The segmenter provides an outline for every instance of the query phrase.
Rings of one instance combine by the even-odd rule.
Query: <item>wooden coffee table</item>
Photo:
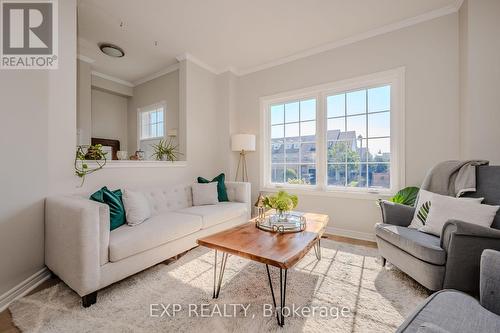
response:
[[[321,259],[320,239],[328,223],[329,217],[323,214],[305,213],[307,223],[305,231],[299,232],[282,234],[264,231],[257,228],[254,220],[244,224],[197,240],[198,244],[215,250],[214,275],[213,298],[218,298],[228,256],[231,254],[265,264],[274,305],[279,326],[284,326],[284,316],[282,310],[285,306],[285,301],[287,281],[287,271],[300,260],[314,247],[317,259]],[[277,307],[269,269],[269,265],[279,268],[280,272],[280,308]],[[217,278],[217,263],[218,251],[222,251],[222,258],[220,266],[219,276]]]

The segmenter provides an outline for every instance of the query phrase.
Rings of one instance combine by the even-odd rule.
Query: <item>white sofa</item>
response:
[[[98,290],[158,263],[197,246],[196,239],[248,222],[251,214],[251,192],[250,183],[234,182],[225,182],[230,202],[222,202],[216,205],[192,206],[191,184],[143,190],[150,204],[153,216],[141,224],[133,227],[124,225],[110,232],[109,206],[82,197],[72,196],[50,197],[46,199],[45,234],[45,263],[50,270],[82,297],[82,305],[86,307],[95,303]]]

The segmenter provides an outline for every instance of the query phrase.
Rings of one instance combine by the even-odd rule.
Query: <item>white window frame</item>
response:
[[[260,132],[262,136],[260,143],[260,190],[265,191],[276,191],[280,189],[293,189],[295,193],[361,198],[362,197],[371,198],[382,195],[392,195],[405,186],[405,103],[404,99],[405,91],[404,87],[405,67],[394,69],[339,81],[260,98]],[[326,99],[329,96],[355,90],[366,89],[390,84],[391,88],[390,132],[391,148],[390,177],[392,186],[388,189],[344,187],[327,186],[327,161],[326,156],[327,138],[326,134],[327,130]],[[269,110],[271,105],[297,100],[307,99],[316,97],[316,185],[284,184],[277,184],[271,183],[270,124],[271,116]]]
[[[138,108],[137,111],[137,149],[140,149],[140,143],[143,141],[147,141],[160,139],[165,137],[166,133],[166,117],[167,105],[165,101],[161,101],[161,102],[142,107]],[[160,108],[163,108],[163,120],[164,134],[163,136],[147,138],[148,139],[141,139],[142,131],[142,113],[146,112],[150,112]]]

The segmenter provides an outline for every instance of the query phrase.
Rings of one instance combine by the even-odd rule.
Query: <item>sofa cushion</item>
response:
[[[421,232],[415,229],[404,227],[387,224],[377,224],[375,230],[376,235],[381,238],[417,258],[432,264],[440,265],[444,265],[446,261],[446,254],[440,245],[440,238],[432,235]]]
[[[247,214],[247,206],[245,203],[229,202],[221,202],[216,205],[198,206],[194,206],[183,209],[176,211],[185,214],[192,214],[201,217],[203,220],[203,228],[207,228],[227,221]]]
[[[439,327],[444,332],[478,332],[487,333],[500,332],[500,317],[482,307],[476,299],[464,293],[453,290],[445,290],[433,294],[420,306],[416,309],[414,313],[406,319],[404,323],[400,326],[397,332],[428,332],[422,329],[426,327]]]
[[[124,225],[114,230],[110,233],[109,250],[109,257],[111,262],[115,262],[144,251],[154,248],[158,246],[183,237],[189,234],[196,232],[202,228],[202,217],[190,214],[183,214],[175,212],[166,212],[159,215],[151,217],[141,224],[134,226]]]

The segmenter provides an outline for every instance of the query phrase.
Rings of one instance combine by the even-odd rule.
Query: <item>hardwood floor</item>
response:
[[[14,325],[10,311],[8,309],[0,313],[0,333],[20,333],[20,330]],[[365,246],[375,248],[377,247],[376,243],[370,241],[354,239],[346,237],[333,235],[325,233],[322,237],[328,239],[349,244]],[[50,287],[60,282],[60,280],[56,277],[52,277],[43,283],[32,291],[31,290],[30,295],[39,291]],[[167,265],[175,261],[187,253],[187,251],[172,258],[168,259],[161,263]]]

